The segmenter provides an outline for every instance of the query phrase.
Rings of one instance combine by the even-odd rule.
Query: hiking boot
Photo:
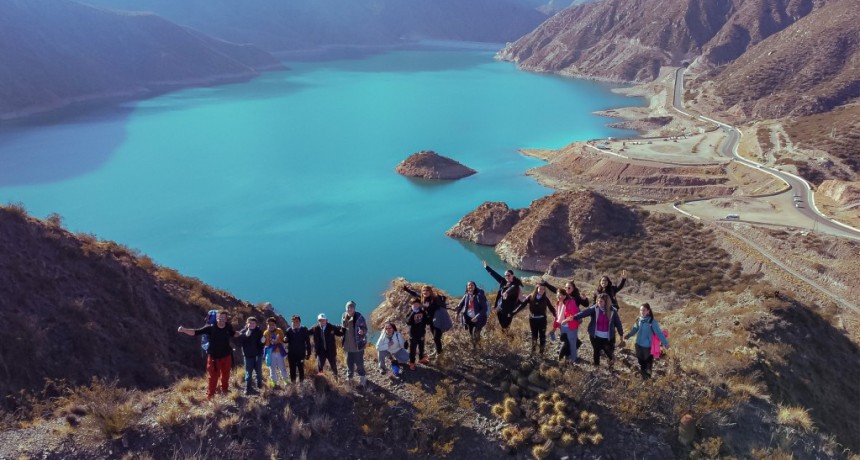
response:
[[[416,364],[413,362],[409,364],[410,371],[411,370],[415,370],[416,368]]]
[[[424,364],[429,364],[430,362],[428,358],[426,357],[419,359],[419,363]]]
[[[257,395],[258,393],[252,388],[247,388],[244,393],[247,396]]]

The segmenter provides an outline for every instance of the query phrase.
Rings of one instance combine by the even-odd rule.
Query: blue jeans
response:
[[[570,354],[569,358],[571,362],[575,362],[577,358],[577,349],[576,345],[578,332],[578,328],[571,329],[568,324],[564,324],[559,329],[561,334],[566,334],[567,339],[570,347]]]
[[[262,374],[263,355],[259,355],[255,356],[244,356],[245,374],[244,380],[246,384],[246,388],[251,388],[251,382],[252,374],[256,372],[256,383],[258,388],[262,387],[262,379],[261,372]]]

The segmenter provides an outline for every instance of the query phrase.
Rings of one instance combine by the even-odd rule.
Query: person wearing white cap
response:
[[[337,367],[336,336],[343,336],[345,332],[340,326],[329,324],[324,313],[318,314],[318,324],[314,325],[310,330],[314,344],[314,351],[316,355],[318,371],[322,372],[326,361],[328,361],[331,369],[335,378],[338,379]]]
[[[364,361],[364,349],[367,343],[367,326],[365,318],[356,310],[356,303],[350,299],[345,306],[345,311],[342,317],[342,327],[345,332],[342,342],[347,360],[347,379],[351,382],[357,370],[362,388],[366,385],[366,379]]]

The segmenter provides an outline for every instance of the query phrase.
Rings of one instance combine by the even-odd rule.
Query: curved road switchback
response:
[[[808,182],[799,176],[762,165],[740,156],[737,151],[742,133],[735,127],[699,114],[698,119],[716,124],[727,133],[726,142],[722,143],[719,150],[722,155],[747,166],[775,176],[789,185],[791,194],[787,193],[782,198],[786,209],[792,210],[813,222],[813,228],[833,235],[855,239],[860,239],[860,230],[831,219],[819,211],[814,201],[814,195]],[[681,67],[676,70],[673,97],[673,109],[682,114],[691,117],[696,117],[683,109],[683,75],[686,67]]]

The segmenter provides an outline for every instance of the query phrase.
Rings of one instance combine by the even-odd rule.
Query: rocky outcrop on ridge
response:
[[[75,103],[106,99],[143,97],[166,89],[249,79],[264,69],[280,67],[280,63],[269,54],[256,47],[225,42],[179,26],[153,14],[130,14],[105,10],[66,0],[2,0],[0,8],[0,119],[18,117],[59,108]]]
[[[524,213],[524,210],[512,210],[505,202],[485,202],[464,217],[450,229],[445,234],[450,237],[470,241],[476,244],[494,246],[500,242],[511,230],[517,224]]]
[[[519,219],[496,245],[496,251],[505,262],[524,270],[543,272],[551,266],[556,258],[567,256],[592,243],[621,236],[632,235],[640,231],[639,217],[632,209],[613,202],[601,195],[590,191],[570,191],[556,193],[532,202],[528,208],[518,211]],[[462,219],[461,230],[455,234],[470,236],[496,233],[500,231],[499,220],[492,218],[506,209],[495,203],[486,203]],[[447,233],[453,237],[453,229]]]
[[[395,167],[395,171],[404,176],[418,178],[436,180],[454,180],[470,176],[478,172],[452,159],[440,155],[433,151],[422,151],[411,155]]]

